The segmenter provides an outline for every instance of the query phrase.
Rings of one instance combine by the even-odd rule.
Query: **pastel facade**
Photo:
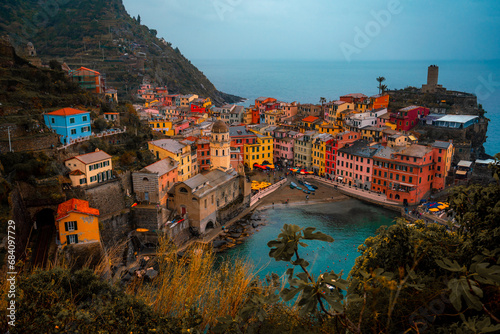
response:
[[[373,169],[373,157],[382,146],[378,144],[374,144],[362,139],[360,139],[352,143],[348,143],[342,148],[338,149],[337,156],[337,179],[346,184],[353,185],[360,188],[371,189]]]
[[[85,186],[89,186],[104,182],[113,178],[112,165],[112,157],[103,151],[96,150],[95,152],[77,156],[66,160],[64,164],[70,170],[69,177],[73,187]]]
[[[385,147],[378,152],[374,157],[374,172],[372,186],[372,190],[386,194],[387,199],[395,201],[404,204],[412,205],[417,204],[423,199],[427,197],[437,184],[442,184],[442,180],[436,180],[436,159],[434,159],[434,150],[430,147],[419,145],[412,145],[408,147]]]
[[[273,146],[274,148],[273,138],[270,136],[264,135],[258,132],[254,132],[256,136],[256,140],[254,144],[244,144],[244,163],[246,167],[252,170],[255,163],[261,165],[267,163],[271,164],[274,160],[273,153],[274,155]]]
[[[312,167],[312,154],[313,136],[317,133],[314,131],[306,131],[303,136],[295,139],[294,144],[294,166],[301,167],[310,170]]]
[[[61,249],[71,244],[85,244],[89,243],[100,242],[100,236],[98,219],[99,213],[99,209],[90,208],[87,201],[76,199],[72,199],[58,205],[56,223],[58,239]]]
[[[338,149],[344,147],[347,143],[351,143],[356,141],[360,138],[360,134],[355,132],[347,131],[336,135],[335,138],[328,141],[325,148],[326,152],[325,159],[325,176],[330,179],[335,179],[337,172],[337,155]]]
[[[174,160],[168,157],[148,166],[137,172],[132,172],[132,179],[134,192],[138,201],[161,205],[165,208],[168,197],[168,191],[178,180],[178,163]]]
[[[162,139],[148,142],[148,149],[155,155],[158,160],[161,160],[169,157],[178,162],[178,181],[185,181],[191,177],[193,172],[191,160],[191,146],[183,144],[175,140],[171,139]]]
[[[65,108],[44,114],[44,119],[46,126],[55,131],[60,136],[60,140],[63,145],[69,144],[80,138],[90,136],[91,134],[90,112],[69,108]]]
[[[173,125],[172,121],[166,120],[152,120],[148,122],[151,129],[151,130],[163,133],[165,135],[170,136],[174,136],[175,134],[175,129]]]
[[[326,158],[326,146],[329,141],[333,139],[332,135],[326,134],[318,134],[313,137],[313,141],[311,155],[312,165],[312,169],[317,175],[321,176],[325,176]]]

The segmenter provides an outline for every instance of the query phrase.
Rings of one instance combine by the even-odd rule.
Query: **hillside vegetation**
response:
[[[118,88],[121,93],[133,91],[142,81],[145,76],[160,85],[166,85],[172,93],[196,93],[202,96],[211,97],[216,104],[237,101],[241,98],[219,92],[207,78],[181,54],[178,48],[173,48],[170,43],[156,37],[156,30],[148,28],[129,16],[120,0],[101,1],[97,0],[42,2],[31,0],[7,0],[0,3],[0,33],[7,33],[18,50],[24,50],[27,42],[33,42],[40,57],[47,62],[52,59],[64,61],[72,68],[83,65],[105,73],[108,85]]]

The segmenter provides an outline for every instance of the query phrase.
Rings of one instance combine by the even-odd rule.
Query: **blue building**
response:
[[[63,145],[69,144],[74,140],[91,135],[90,112],[86,111],[83,111],[71,108],[65,108],[45,114],[44,117],[45,124],[56,132],[60,136],[60,140]]]

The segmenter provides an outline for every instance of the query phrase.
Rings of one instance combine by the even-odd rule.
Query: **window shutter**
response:
[[[75,230],[78,230],[77,223],[77,221],[74,221],[74,226]]]
[[[75,237],[75,244],[79,243],[78,242],[78,235],[74,235]]]
[[[65,224],[65,231],[68,231],[68,222],[63,223]]]
[[[70,235],[67,235],[66,238],[66,244],[69,245],[70,243]]]

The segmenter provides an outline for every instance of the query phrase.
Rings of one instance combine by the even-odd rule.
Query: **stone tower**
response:
[[[229,129],[226,123],[220,120],[218,120],[213,124],[211,133],[212,131],[210,142],[210,151],[211,169],[221,169],[225,171],[229,170],[231,168],[230,159],[230,142]]]
[[[428,74],[427,81],[427,85],[432,86],[436,86],[438,85],[438,81],[439,67],[435,65],[432,65],[428,67]]]
[[[438,83],[439,67],[436,65],[430,65],[428,68],[427,84],[422,85],[422,92],[425,93],[442,93],[446,91],[446,89],[440,85]]]

